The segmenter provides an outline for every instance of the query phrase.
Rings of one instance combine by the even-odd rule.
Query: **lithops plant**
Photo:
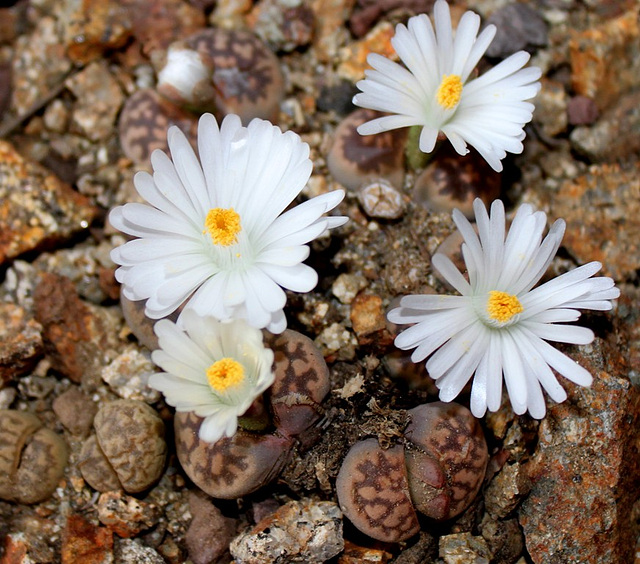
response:
[[[222,28],[208,28],[170,46],[165,58],[159,65],[157,91],[168,100],[181,107],[200,112],[211,111],[220,118],[225,114],[236,113],[245,124],[255,117],[276,121],[278,116],[280,103],[284,95],[284,83],[278,60],[269,47],[253,34],[245,30],[230,30]]]
[[[337,494],[342,511],[359,530],[376,539],[387,542],[397,542],[408,539],[419,531],[418,518],[410,497],[408,478],[404,457],[404,450],[400,444],[384,451],[378,444],[377,438],[357,442],[349,451],[342,464],[336,483]]]
[[[233,437],[209,443],[199,438],[199,429],[203,419],[191,413],[176,413],[174,419],[177,455],[183,468],[192,481],[212,497],[227,499],[237,498],[257,490],[277,477],[298,439],[310,440],[301,436],[322,417],[321,403],[329,390],[329,371],[321,354],[312,341],[303,335],[290,329],[277,336],[269,336],[266,340],[274,352],[274,365],[275,381],[265,397],[266,408],[271,416],[271,421],[265,432],[255,432],[239,429]]]
[[[224,499],[233,499],[251,493],[275,478],[283,467],[293,443],[291,439],[274,433],[262,434],[239,430],[230,438],[224,438],[214,443],[209,443],[200,439],[198,431],[203,419],[191,413],[181,413],[177,412],[174,418],[176,447],[180,463],[187,474],[195,484],[212,497]]]
[[[333,178],[348,189],[355,190],[371,180],[383,178],[387,180],[394,186],[400,188],[404,178],[404,148],[407,137],[407,131],[401,129],[384,132],[377,135],[361,136],[357,131],[357,127],[363,123],[381,115],[371,110],[359,109],[348,115],[338,126],[334,135],[335,140],[327,155],[327,164]]]
[[[121,147],[126,156],[138,165],[149,166],[151,153],[156,149],[167,151],[167,129],[172,125],[176,125],[192,139],[196,138],[197,120],[196,116],[187,112],[164,99],[151,89],[144,89],[136,92],[126,101],[119,118],[118,128]]]
[[[396,542],[408,539],[419,530],[416,510],[435,520],[444,521],[459,515],[471,504],[478,492],[484,478],[488,459],[488,450],[480,425],[467,408],[455,403],[433,402],[409,410],[410,422],[405,432],[405,443],[383,451],[376,439],[367,439],[355,444],[348,453],[339,472],[336,483],[336,490],[342,511],[359,530],[376,539],[388,542]]]
[[[460,156],[450,146],[446,145],[439,150],[438,155],[416,178],[412,192],[412,198],[418,204],[430,210],[451,213],[455,207],[463,212],[465,216],[472,219],[474,215],[473,208],[473,202],[478,196],[487,204],[499,197],[501,186],[501,178],[477,152],[471,151],[467,156]]]
[[[298,436],[311,426],[321,417],[322,411],[321,402],[330,390],[329,370],[320,351],[309,338],[293,330],[286,330],[281,334],[270,338],[269,343],[274,353],[275,380],[269,391],[269,399],[275,425],[281,433],[293,437]]]
[[[136,493],[146,490],[160,478],[165,464],[167,449],[165,440],[164,424],[156,412],[145,403],[133,400],[116,400],[101,407],[94,420],[95,435],[86,440],[82,449],[78,466],[85,480],[95,489],[102,492],[117,489],[123,489],[129,493]]]
[[[69,457],[68,448],[64,440],[52,430],[45,428],[35,415],[14,410],[0,410],[0,499],[28,504],[43,501],[53,493],[63,475]]]
[[[467,408],[456,403],[433,402],[421,405],[409,410],[410,423],[405,431],[405,459],[408,473],[411,496],[418,511],[436,520],[447,520],[461,514],[476,497],[484,478],[488,459],[488,450],[482,429],[478,421]]]

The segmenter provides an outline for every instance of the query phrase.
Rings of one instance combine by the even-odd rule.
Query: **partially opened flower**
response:
[[[209,316],[200,316],[189,309],[183,316],[184,331],[170,320],[159,320],[155,326],[160,348],[152,352],[152,360],[166,372],[150,376],[149,385],[164,394],[167,403],[175,407],[178,412],[192,412],[204,418],[199,431],[200,439],[209,442],[215,442],[221,438],[233,436],[237,429],[239,416],[243,415],[253,403],[274,381],[272,369],[274,352],[263,345],[262,331],[249,326],[243,321],[220,322]]]
[[[514,54],[478,78],[469,78],[497,32],[495,26],[489,24],[478,36],[480,17],[469,10],[462,16],[457,31],[453,33],[448,3],[444,0],[437,0],[434,7],[435,31],[427,15],[423,14],[410,18],[406,27],[399,23],[391,43],[405,67],[376,54],[370,54],[367,60],[374,70],[365,71],[366,78],[357,84],[361,91],[352,101],[359,106],[393,114],[369,121],[358,128],[359,133],[366,135],[408,126],[422,126],[418,148],[425,153],[432,153],[440,131],[445,135],[460,155],[468,153],[467,144],[473,146],[496,171],[501,171],[506,152],[522,153],[523,126],[531,120],[534,106],[525,101],[534,97],[540,89],[541,70],[534,67],[523,69],[530,55],[523,51]]]
[[[255,119],[245,128],[236,115],[228,115],[219,127],[213,115],[205,114],[200,119],[198,133],[199,161],[182,131],[175,127],[168,129],[168,141],[173,161],[158,149],[152,155],[153,176],[141,171],[134,178],[136,189],[149,204],[130,203],[116,208],[110,213],[110,221],[118,229],[137,238],[113,250],[112,259],[121,266],[115,276],[123,285],[123,293],[130,300],[147,300],[145,312],[151,319],[166,317],[186,301],[185,309],[222,320],[243,318],[252,326],[280,333],[287,327],[284,312],[286,296],[282,288],[302,292],[310,291],[317,284],[317,273],[303,262],[309,254],[308,243],[329,229],[343,224],[348,218],[323,216],[342,201],[345,192],[338,190],[316,197],[288,210],[284,211],[305,186],[312,169],[308,147],[293,131],[285,133],[265,120]]]
[[[528,410],[533,417],[542,418],[547,413],[542,388],[558,403],[568,397],[553,371],[580,385],[589,386],[592,380],[590,373],[546,341],[576,344],[590,344],[595,336],[590,329],[575,325],[565,325],[580,318],[579,309],[608,310],[612,308],[611,300],[620,295],[612,279],[607,277],[591,278],[602,268],[599,262],[588,263],[534,288],[549,266],[561,242],[565,228],[564,220],[556,220],[543,241],[542,237],[546,224],[546,214],[525,204],[518,209],[506,238],[504,206],[500,200],[493,201],[490,216],[479,198],[474,203],[478,234],[460,211],[454,209],[453,218],[464,239],[462,251],[469,279],[465,279],[448,257],[437,253],[432,257],[432,264],[461,295],[418,295],[401,298],[400,307],[388,312],[389,321],[404,324],[416,324],[399,334],[394,343],[401,349],[415,349],[411,358],[416,363],[428,357],[426,368],[440,390],[440,400],[450,401],[458,395],[473,375],[471,410],[476,417],[482,417],[487,410],[496,411],[501,405],[503,375],[514,412],[519,415]]]

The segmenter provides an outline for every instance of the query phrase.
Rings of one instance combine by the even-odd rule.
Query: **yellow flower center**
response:
[[[241,384],[244,378],[244,368],[239,362],[231,358],[225,357],[215,362],[207,369],[206,374],[208,382],[212,389],[218,392],[224,392],[229,388]]]
[[[501,323],[507,323],[513,316],[522,312],[523,308],[517,297],[501,291],[491,291],[489,294],[489,298],[487,304],[487,311],[490,318]]]
[[[450,110],[456,107],[460,100],[462,92],[463,86],[460,75],[443,75],[442,81],[436,93],[438,103],[445,109]]]
[[[237,235],[241,230],[240,215],[232,208],[225,209],[223,208],[211,208],[207,214],[205,221],[205,228],[202,233],[209,232],[215,245],[228,246],[237,242]]]

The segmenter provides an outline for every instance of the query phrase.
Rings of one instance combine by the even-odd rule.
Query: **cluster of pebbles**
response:
[[[640,414],[640,324],[638,287],[640,212],[640,28],[636,1],[451,2],[454,19],[469,7],[499,29],[484,66],[525,48],[543,71],[543,86],[522,155],[507,160],[504,174],[498,176],[475,154],[462,158],[445,146],[433,160],[411,151],[410,133],[404,129],[362,138],[355,128],[373,115],[350,104],[370,51],[394,57],[390,44],[394,24],[432,8],[432,0],[217,0],[20,0],[0,13],[0,563],[242,563],[329,562],[334,563],[631,562],[638,535]],[[264,432],[244,431],[211,445],[198,440],[196,415],[174,412],[146,382],[157,369],[149,357],[158,344],[140,303],[121,300],[108,251],[125,241],[106,221],[110,208],[137,198],[131,181],[136,170],[148,169],[151,151],[166,148],[166,128],[176,123],[194,140],[198,116],[204,111],[268,119],[299,134],[310,145],[314,171],[301,199],[342,187],[348,194],[338,212],[352,221],[313,243],[308,263],[319,272],[319,286],[307,295],[288,294],[289,329],[280,336],[264,335],[274,352],[276,381],[263,399],[269,422]],[[550,269],[555,274],[596,259],[623,290],[616,312],[583,318],[598,336],[591,346],[565,350],[595,375],[592,390],[566,385],[570,399],[563,405],[551,405],[543,422],[512,414],[508,403],[479,422],[468,411],[468,390],[455,403],[443,404],[425,370],[392,345],[398,330],[384,315],[403,294],[448,292],[429,259],[437,249],[459,262],[459,245],[449,213],[455,206],[470,216],[473,198],[528,201],[569,224],[563,250]]]

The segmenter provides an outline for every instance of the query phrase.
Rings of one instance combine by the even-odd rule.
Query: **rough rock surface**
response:
[[[640,392],[625,376],[628,369],[615,347],[597,339],[593,345],[584,348],[577,360],[594,374],[594,382],[591,389],[573,387],[566,402],[551,408],[546,418],[540,423],[537,449],[526,468],[533,486],[518,513],[520,523],[524,530],[527,548],[534,563],[598,562],[605,564],[610,563],[631,562],[635,543],[632,525],[632,507],[640,492],[640,484],[637,480],[640,438]]]

